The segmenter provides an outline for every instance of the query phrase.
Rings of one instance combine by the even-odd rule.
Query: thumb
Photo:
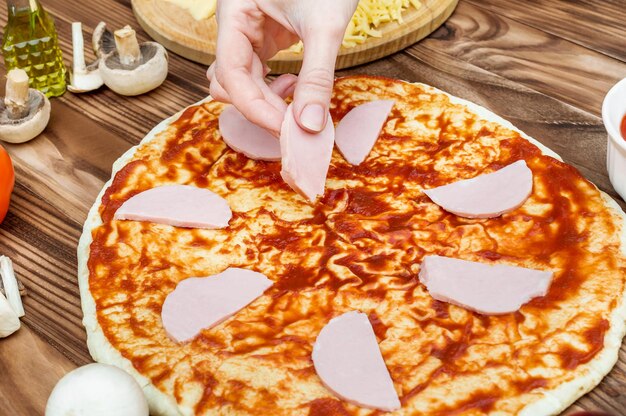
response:
[[[304,53],[302,68],[299,75],[294,95],[294,113],[297,123],[305,130],[315,133],[322,131],[328,121],[328,112],[334,81],[334,69],[337,56],[343,36],[344,31],[340,27],[336,30],[325,29],[321,33],[320,30],[303,37]]]

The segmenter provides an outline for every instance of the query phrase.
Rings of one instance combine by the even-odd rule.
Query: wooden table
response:
[[[113,161],[143,137],[156,123],[208,94],[204,67],[171,55],[169,77],[161,89],[133,99],[118,96],[107,90],[81,95],[66,94],[53,102],[52,119],[44,135],[25,145],[6,145],[16,168],[16,185],[9,214],[0,228],[0,252],[13,258],[16,272],[28,288],[22,329],[0,343],[0,415],[26,416],[43,414],[44,405],[54,384],[68,370],[91,361],[86,346],[76,276],[76,245],[88,210],[105,181],[109,179]],[[606,135],[599,116],[603,97],[613,83],[626,76],[626,0],[537,0],[512,2],[505,0],[462,0],[450,20],[428,38],[402,52],[370,64],[337,74],[366,73],[424,82],[490,108],[554,150],[625,207],[609,183],[605,167]],[[86,3],[82,0],[43,0],[44,6],[54,16],[67,63],[71,55],[70,22],[78,20],[89,33],[102,18],[114,29],[129,23],[137,28],[128,0],[103,0]],[[617,415],[626,415],[626,346],[622,346],[619,363],[597,388],[568,410],[602,410]],[[0,19],[6,23],[6,10],[1,10]]]

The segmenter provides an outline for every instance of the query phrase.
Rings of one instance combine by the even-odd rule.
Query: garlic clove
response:
[[[0,292],[0,338],[6,337],[12,334],[17,331],[20,327],[20,321],[17,315],[5,297]]]
[[[25,315],[20,293],[18,282],[14,272],[13,266],[11,260],[5,256],[0,256],[0,274],[5,293],[6,293],[6,298],[17,316],[21,317]]]

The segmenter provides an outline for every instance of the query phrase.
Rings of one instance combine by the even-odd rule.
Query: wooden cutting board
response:
[[[150,36],[173,52],[194,61],[207,65],[213,62],[215,53],[217,26],[215,17],[201,21],[195,20],[189,12],[165,0],[132,0],[133,9],[139,23]],[[336,67],[340,69],[373,61],[403,49],[432,33],[451,15],[459,0],[422,0],[422,7],[418,10],[410,6],[403,14],[404,23],[390,22],[379,27],[383,35],[379,38],[370,38],[365,42],[352,48],[341,48]],[[269,63],[273,73],[295,73],[299,71],[303,53],[284,50],[278,53]]]

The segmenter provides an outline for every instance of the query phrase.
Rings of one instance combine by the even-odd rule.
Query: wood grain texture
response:
[[[0,408],[0,415],[22,416],[43,415],[48,397],[54,386],[62,376],[73,369],[75,365],[49,344],[45,342],[28,328],[22,328],[16,333],[2,342],[0,352],[4,357],[14,357],[27,356],[31,359],[15,360],[5,359],[0,361],[0,372],[2,379],[0,390],[0,401],[4,404]],[[25,380],[29,384],[24,384]]]
[[[622,61],[626,63],[626,49],[623,42],[624,36],[624,24],[626,20],[626,3],[622,0],[607,0],[603,1],[587,0],[536,0],[509,2],[498,0],[467,0],[473,3],[502,15],[507,16],[524,24],[557,36]]]
[[[159,90],[132,99],[120,97],[105,89],[86,95],[67,94],[52,101],[53,109],[50,125],[41,137],[27,144],[6,146],[14,161],[18,180],[7,219],[0,226],[0,253],[13,257],[16,272],[28,288],[24,326],[17,334],[0,341],[0,381],[1,416],[42,415],[48,393],[64,371],[90,361],[86,347],[76,279],[76,246],[87,210],[110,174],[112,161],[137,142],[158,122],[208,94],[206,68],[171,53],[169,77]],[[606,134],[599,118],[599,104],[613,81],[626,76],[623,41],[626,37],[626,26],[615,26],[615,21],[624,21],[625,1],[554,1],[510,2],[502,0],[462,0],[453,16],[433,34],[407,50],[363,66],[337,73],[368,73],[427,83],[490,108],[557,152],[626,208],[612,189],[605,170]],[[67,65],[71,56],[71,21],[81,20],[87,37],[101,19],[115,29],[130,24],[137,28],[129,0],[104,0],[84,6],[83,0],[46,0],[43,4],[55,18]],[[623,344],[618,364],[604,381],[569,410],[603,410],[616,416],[626,414],[626,348]],[[6,11],[0,7],[0,25],[6,23]],[[140,40],[149,39],[145,31],[138,30]],[[558,24],[558,16],[571,21]]]
[[[215,17],[199,21],[193,18],[189,12],[165,0],[132,0],[133,9],[138,21],[145,31],[168,49],[193,61],[208,65],[215,59],[217,32],[217,23]],[[459,0],[422,0],[422,6],[419,10],[411,7],[403,13],[404,23],[390,22],[383,25],[379,28],[382,34],[381,38],[370,37],[364,43],[351,48],[341,48],[337,60],[336,67],[340,69],[363,64],[387,56],[412,44],[430,34],[450,16]],[[285,50],[280,52],[268,62],[273,73],[287,73],[300,71],[303,53]]]
[[[600,115],[601,106],[603,97],[616,82],[626,76],[626,63],[611,58],[600,52],[593,50],[538,29],[532,28],[506,16],[495,14],[478,3],[462,2],[458,7],[453,21],[447,23],[430,37],[429,41],[418,46],[426,45],[432,50],[442,52],[473,64],[492,73],[497,74],[580,108],[594,115]]]
[[[28,314],[22,320],[53,345],[63,345],[63,353],[76,363],[87,363],[90,359],[85,347],[85,339],[76,276],[76,246],[87,212],[100,189],[109,178],[111,163],[128,148],[128,144],[72,109],[62,106],[53,106],[51,123],[43,134],[27,146],[5,145],[13,160],[16,172],[17,181],[9,214],[0,228],[0,251],[13,259],[16,273],[28,289],[29,295],[23,300]]]

